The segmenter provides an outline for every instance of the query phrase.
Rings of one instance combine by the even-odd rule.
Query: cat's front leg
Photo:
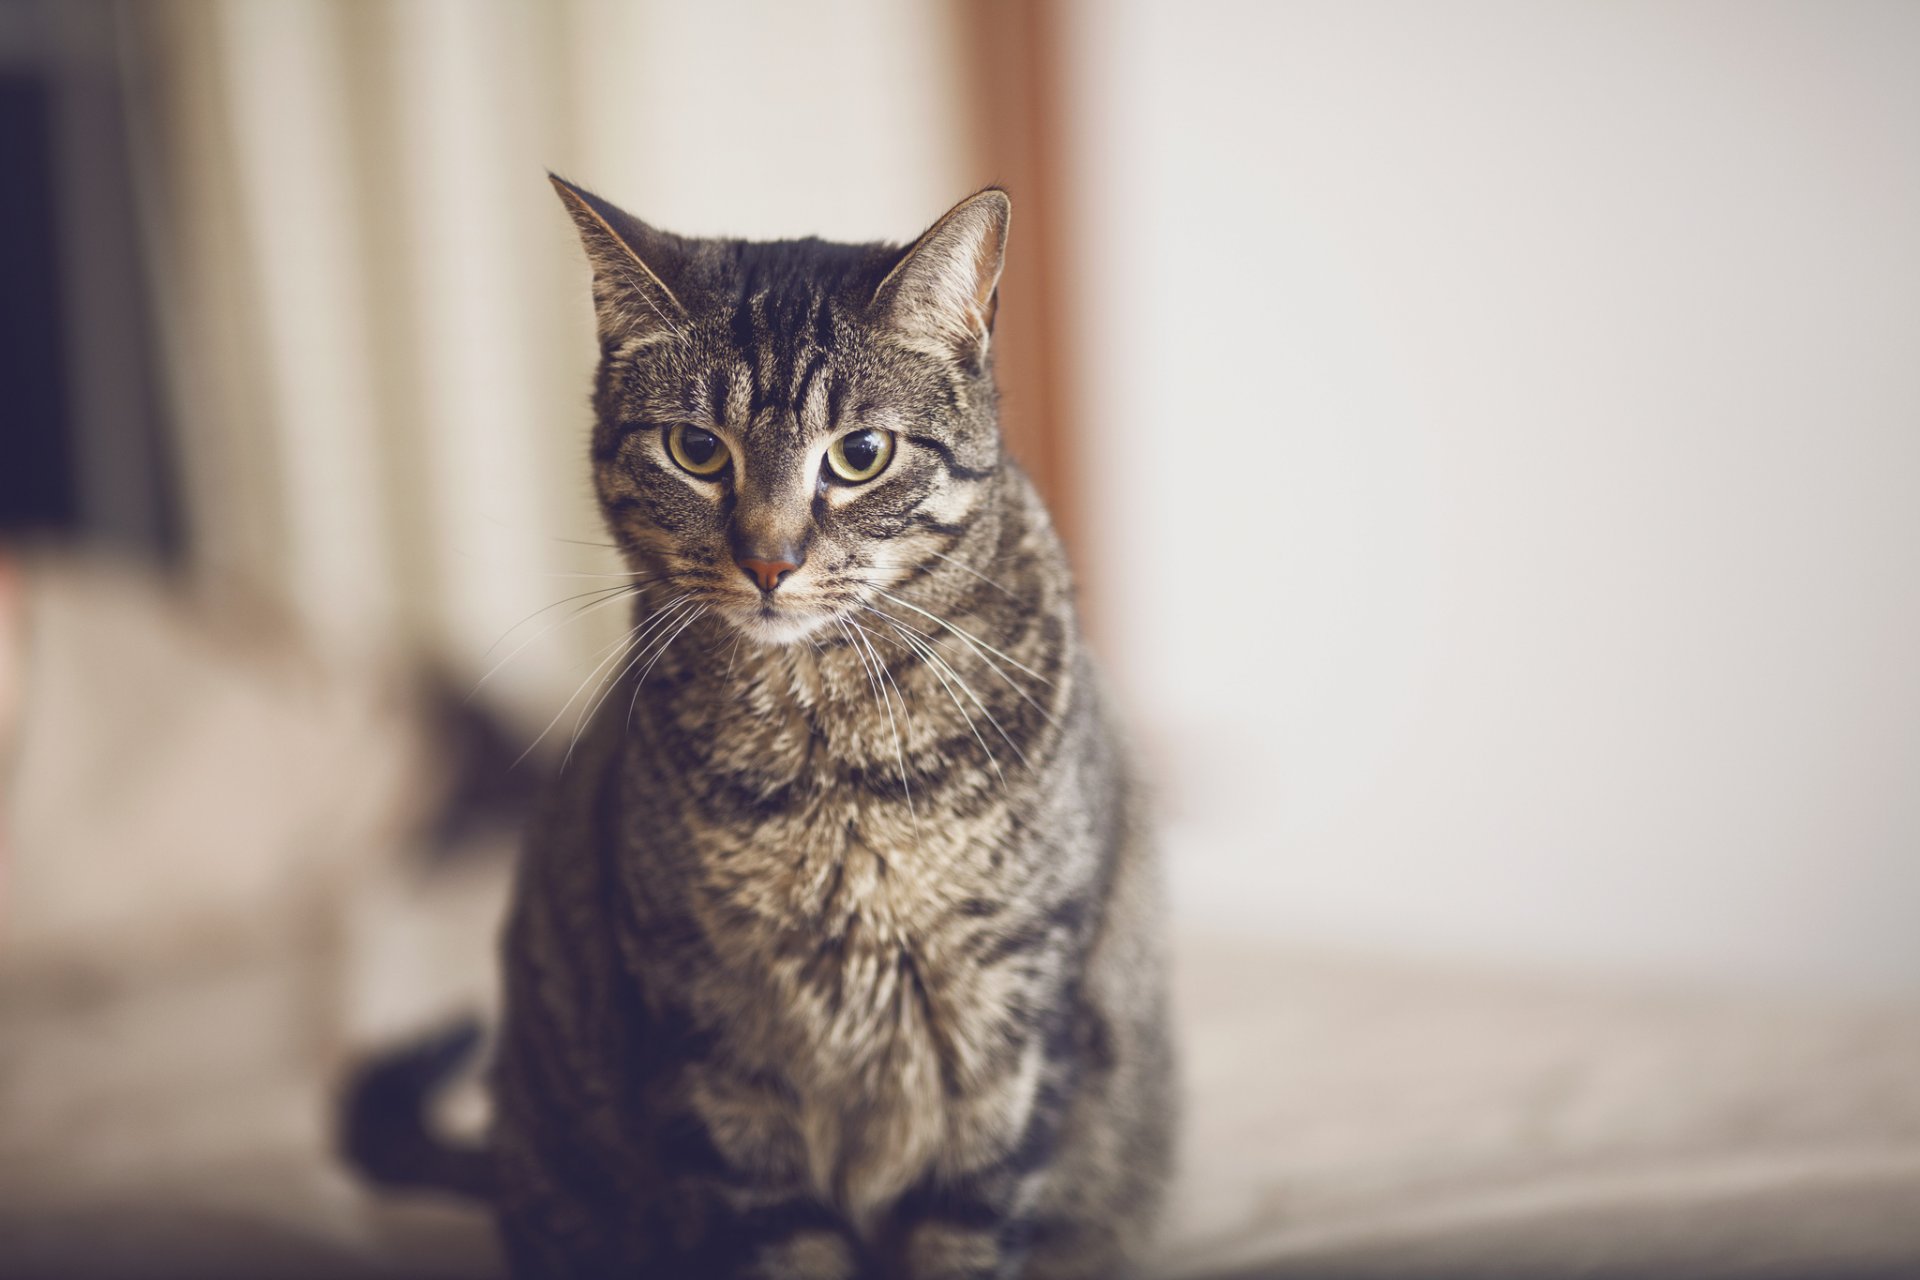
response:
[[[741,1207],[713,1216],[707,1240],[695,1252],[686,1269],[689,1277],[713,1280],[860,1280],[867,1275],[861,1249],[842,1219],[828,1208],[804,1197],[750,1207]]]
[[[999,1170],[954,1183],[923,1187],[903,1198],[893,1211],[887,1275],[907,1280],[1013,1280],[1024,1275],[1036,1226],[1031,1213],[1044,1172],[1014,1172]]]
[[[514,1280],[596,1280],[600,1277],[634,1277],[638,1280],[867,1280],[862,1250],[836,1213],[814,1202],[798,1198],[746,1209],[735,1208],[706,1188],[682,1185],[665,1190],[656,1204],[621,1207],[611,1199],[596,1206],[519,1204],[501,1215],[501,1228]]]

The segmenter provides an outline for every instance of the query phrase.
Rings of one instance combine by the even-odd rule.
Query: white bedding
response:
[[[283,679],[289,656],[239,650],[131,580],[90,572],[38,577],[23,751],[6,796],[14,859],[0,959],[0,1276],[489,1276],[498,1266],[483,1216],[455,1205],[368,1197],[328,1154],[328,1084],[361,1043],[397,1034],[446,1005],[483,1002],[505,863],[497,849],[423,874],[394,856],[419,798],[435,784],[391,705],[336,671]],[[1716,998],[1287,950],[1190,936],[1179,945],[1178,989],[1187,1092],[1184,1169],[1166,1227],[1166,1277],[1920,1277],[1920,1009]],[[0,694],[23,687],[18,666],[0,670]]]

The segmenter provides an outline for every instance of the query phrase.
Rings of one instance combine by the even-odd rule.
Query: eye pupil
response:
[[[861,431],[848,437],[842,448],[843,455],[854,470],[863,472],[872,467],[879,455],[881,444],[876,434],[871,431]]]
[[[681,438],[681,447],[688,460],[697,465],[704,465],[710,462],[719,446],[717,438],[711,433],[695,428],[690,428],[685,430]]]

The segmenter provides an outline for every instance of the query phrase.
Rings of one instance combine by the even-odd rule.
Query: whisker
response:
[[[920,834],[917,813],[913,803],[898,726],[893,714],[892,702],[874,674],[891,681],[891,676],[869,641],[862,640],[867,634],[864,628],[849,620],[844,620],[858,636],[849,632],[849,638],[858,650],[864,646],[874,666],[868,676],[874,683],[876,695],[886,713],[894,743],[904,795],[911,819],[914,823],[917,840]],[[907,713],[902,699],[902,715]]]
[[[938,675],[942,672],[953,681],[996,730],[1023,765],[1030,765],[1022,749],[960,672],[937,651],[929,639],[890,619],[887,624],[898,633],[903,641],[923,655]],[[999,771],[999,763],[994,759],[995,769]],[[971,717],[967,717],[971,728]]]
[[[593,717],[614,689],[638,660],[638,652],[669,612],[688,598],[689,593],[683,592],[651,615],[643,624],[637,624],[628,634],[624,654],[636,655],[612,677],[604,682],[596,697],[576,720],[566,754],[563,758],[562,771],[569,763],[583,729],[591,724]]]
[[[635,681],[627,715],[627,723],[630,730],[639,692],[646,677],[678,636],[709,609],[705,603],[696,603],[691,611],[685,614],[676,626],[659,641],[645,667]]]
[[[961,560],[933,549],[930,554],[953,565],[999,591],[1009,599],[1018,604],[1025,603],[1009,589],[999,582],[983,573]]]
[[[866,675],[877,699],[878,695],[877,681],[871,668],[868,664],[866,655],[858,645],[844,618],[836,617],[834,621],[841,631],[848,644],[852,648]]]
[[[730,684],[737,660],[739,648],[744,637],[744,633],[736,629],[733,636],[733,640],[729,650],[727,671],[723,683]]]
[[[887,624],[910,649],[922,657],[965,722],[986,756],[1005,790],[1006,778],[998,760],[960,699],[942,668],[952,669],[922,642],[892,623]],[[978,703],[978,699],[969,688],[967,694]],[[1003,738],[1007,737],[1004,730],[994,721]],[[1008,739],[1009,744],[1018,753],[1018,746]],[[980,709],[992,719],[983,704]],[[953,679],[959,679],[957,671]]]
[[[482,656],[490,654],[508,639],[517,630],[545,613],[585,597],[621,591],[636,584],[622,582],[620,585],[594,588],[573,594],[540,607],[507,628],[500,635],[488,648]]]
[[[951,631],[997,676],[1020,696],[1025,701],[1051,723],[1057,723],[1057,719],[1049,709],[1038,701],[1025,689],[996,664],[990,656],[965,633],[933,615],[928,614],[907,602],[901,602],[932,618]],[[862,606],[877,616],[902,626],[908,626],[904,622],[871,605]],[[940,638],[924,632],[919,632],[917,628],[908,627],[928,641],[930,645],[938,644]],[[1052,683],[1035,674],[1034,678],[1049,685]]]
[[[674,640],[708,610],[708,606],[702,602],[660,645],[654,655],[636,681],[636,685],[644,681],[647,675]]]
[[[534,643],[559,628],[607,605],[634,596],[644,596],[645,586],[624,585],[619,587],[601,589],[595,592],[585,592],[580,595],[599,595],[603,597],[576,609],[527,638],[494,664],[476,682],[463,701],[471,701],[491,678]],[[486,651],[484,657],[498,647],[500,640]]]
[[[624,680],[628,673],[645,662],[653,647],[666,637],[668,631],[694,611],[696,604],[689,599],[691,593],[685,593],[656,616],[657,626],[649,626],[649,635],[636,645],[633,659],[621,673],[620,679]],[[629,726],[633,707],[630,701],[629,716]],[[636,700],[638,688],[636,683],[635,690]]]
[[[873,636],[856,622],[851,624],[863,637],[887,684],[891,686],[895,697],[900,705],[901,714],[906,723],[906,737],[909,742],[912,738],[912,724],[911,711],[905,696],[889,666],[882,662],[875,645]],[[902,775],[903,790],[906,794],[910,816],[914,825],[916,841],[924,845],[924,838],[910,791],[907,786],[906,769],[901,737],[896,730],[895,735],[896,754]]]
[[[599,662],[563,704],[559,711],[535,739],[515,760],[512,767],[517,767],[532,753],[559,722],[589,684],[611,665],[617,662],[624,650],[616,647],[613,653]]]
[[[561,765],[562,772],[566,768],[585,728],[590,725],[601,704],[628,668],[623,668],[603,681],[595,696],[577,717],[569,738],[569,743]],[[599,650],[596,656],[604,660],[608,654],[618,650],[613,659],[616,664],[627,659],[642,642],[646,631],[650,629],[659,615],[655,613],[644,624],[637,624],[612,643]]]
[[[669,571],[651,575],[609,574],[604,575],[586,574],[566,576],[616,578],[623,579],[618,586],[594,588],[568,596],[537,609],[505,630],[484,652],[483,657],[497,649],[516,631],[544,613],[585,597],[629,589],[638,589],[675,578],[675,574]]]
[[[660,578],[670,576],[670,573],[647,575],[628,572],[605,572],[555,571],[542,575],[553,578],[596,579],[618,579],[633,580],[645,577]]]
[[[878,589],[879,594],[896,603],[924,616],[1004,661],[1042,683],[1051,686],[1052,682],[1005,653],[949,621],[885,589]]]

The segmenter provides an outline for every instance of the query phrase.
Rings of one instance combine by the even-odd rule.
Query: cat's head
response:
[[[590,261],[602,359],[595,389],[594,479],[609,526],[635,572],[655,579],[655,600],[686,593],[756,640],[777,645],[803,639],[942,558],[988,503],[1002,459],[988,350],[1011,205],[1004,192],[989,188],[959,203],[910,246],[694,239],[658,231],[596,196],[556,178],[555,185],[580,231]]]

